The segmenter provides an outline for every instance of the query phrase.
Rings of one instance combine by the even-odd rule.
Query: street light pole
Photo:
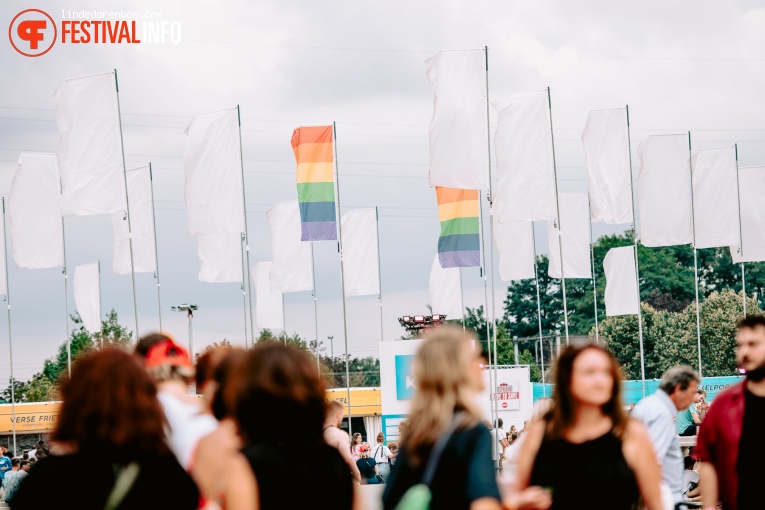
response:
[[[195,363],[194,353],[193,346],[193,327],[192,323],[193,317],[193,311],[198,310],[198,305],[185,303],[180,305],[171,307],[171,311],[183,312],[187,312],[188,322],[188,329],[189,354],[192,363]]]

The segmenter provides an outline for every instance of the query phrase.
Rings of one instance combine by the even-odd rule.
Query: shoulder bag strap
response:
[[[119,471],[114,485],[105,503],[104,510],[117,510],[134,484],[140,471],[140,465],[136,462],[132,462]]]
[[[442,454],[446,446],[456,429],[462,415],[462,412],[455,414],[446,430],[441,434],[434,445],[433,449],[427,463],[426,468],[421,483],[429,487],[435,474],[437,468]]]

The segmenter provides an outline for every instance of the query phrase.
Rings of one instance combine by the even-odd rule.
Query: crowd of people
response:
[[[412,364],[417,386],[399,443],[388,443],[383,432],[366,442],[359,432],[350,437],[343,429],[344,405],[325,399],[325,385],[308,355],[276,341],[259,344],[249,351],[228,347],[205,352],[194,365],[185,350],[165,334],[153,334],[140,339],[133,353],[107,348],[79,358],[61,388],[63,404],[48,448],[44,442],[21,458],[0,456],[0,469],[4,498],[13,509],[57,507],[66,493],[80,509],[282,509],[309,505],[335,509],[362,509],[364,485],[378,485],[383,509],[556,510],[561,509],[670,510],[687,501],[702,501],[704,509],[745,510],[762,508],[757,482],[763,474],[765,443],[758,435],[765,416],[765,317],[749,315],[738,323],[737,360],[746,373],[745,381],[719,394],[712,405],[706,402],[699,375],[688,366],[673,367],[664,374],[658,390],[627,412],[621,401],[621,375],[616,358],[603,346],[590,343],[567,346],[556,359],[554,397],[536,403],[534,417],[519,430],[512,425],[506,433],[501,419],[486,425],[475,398],[484,388],[484,361],[468,333],[447,326],[429,331]],[[698,444],[685,456],[680,439],[698,432]],[[87,477],[86,490],[72,491],[73,478]],[[201,397],[188,394],[193,383]]]

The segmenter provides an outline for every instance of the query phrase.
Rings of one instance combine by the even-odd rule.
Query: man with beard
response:
[[[761,437],[762,425],[765,421],[765,316],[758,315],[741,318],[737,324],[736,349],[737,364],[746,372],[746,380],[731,387],[718,395],[700,427],[697,446],[693,456],[701,461],[699,486],[702,492],[703,509],[714,509],[720,500],[726,510],[740,510],[761,509],[763,503],[760,485],[765,478],[765,440]]]

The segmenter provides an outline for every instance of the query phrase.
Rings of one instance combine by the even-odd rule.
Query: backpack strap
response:
[[[140,471],[140,467],[138,463],[134,461],[129,464],[120,470],[117,476],[113,487],[109,494],[106,502],[104,506],[104,510],[117,510],[133,486],[137,478]]]

